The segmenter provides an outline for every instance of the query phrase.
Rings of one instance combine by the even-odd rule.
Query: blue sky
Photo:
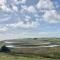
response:
[[[39,37],[37,38],[46,37],[60,37],[60,0],[0,0],[0,39],[7,39],[22,38],[30,38]]]

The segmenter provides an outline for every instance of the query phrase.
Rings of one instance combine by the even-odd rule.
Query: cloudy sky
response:
[[[26,38],[31,37],[29,38],[34,37],[60,37],[60,0],[0,0],[0,39],[6,39],[21,38]]]

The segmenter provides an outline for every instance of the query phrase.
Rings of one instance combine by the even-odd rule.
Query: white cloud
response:
[[[31,17],[27,15],[26,14],[25,19],[31,19]]]
[[[41,16],[44,16],[42,18],[44,19],[41,19],[49,23],[60,23],[60,13],[58,13],[55,9],[56,6],[54,5],[53,1],[49,0],[39,0],[39,1],[36,6],[38,8],[36,9],[40,9],[38,10],[45,13]]]
[[[46,31],[42,32],[34,32],[36,33],[29,31],[24,32],[26,31],[23,32],[15,33],[1,34],[0,35],[0,40],[10,39],[14,39],[25,38],[42,38],[46,37],[44,38],[55,37],[60,37],[60,33],[59,35],[60,31],[50,32],[44,32]]]
[[[28,7],[24,5],[21,5],[22,8],[21,11],[22,12],[34,13],[37,12],[34,6],[32,6],[32,5]]]
[[[6,6],[4,5],[2,6],[0,6],[0,10],[2,10],[8,12],[12,12],[12,10]]]
[[[27,9],[28,12],[33,12],[31,13],[36,12],[36,8],[35,10],[34,6],[29,6]]]
[[[0,22],[8,21],[11,17],[9,14],[1,14],[0,17]]]
[[[13,0],[11,4],[10,2],[11,7],[8,7],[6,3],[8,1],[6,0],[0,0],[0,10],[8,12],[14,12],[18,11],[18,7],[15,5],[22,3],[22,4],[26,3],[26,0]]]
[[[26,0],[14,0],[14,3],[17,4],[22,3],[22,4],[26,3]]]
[[[0,10],[7,11],[7,12],[10,11],[11,13],[12,10],[11,9],[7,7],[5,3],[6,3],[6,0],[0,0]]]
[[[12,6],[12,10],[18,12],[18,7],[13,4]]]
[[[41,9],[45,10],[47,10],[45,9],[50,10],[54,8],[53,4],[51,0],[39,0],[39,1],[36,6],[38,10],[39,8],[41,11]]]
[[[46,11],[44,15],[43,14],[43,19],[48,22],[51,23],[60,23],[60,13],[56,13],[58,12],[54,10],[49,10],[51,11]]]
[[[5,1],[4,0],[0,0],[0,9],[2,9],[6,8],[5,3]]]
[[[5,0],[0,0],[0,7],[5,5]]]
[[[29,22],[29,20],[27,20],[25,21],[27,23],[24,23],[24,21],[23,21],[19,21],[15,23],[11,24],[7,24],[7,26],[18,28],[18,27],[23,28],[35,28],[40,24],[36,21],[33,21]]]
[[[11,17],[7,16],[8,17],[0,17],[0,22],[4,22],[9,20]]]
[[[0,32],[4,32],[8,30],[8,28],[6,27],[1,27],[0,25]]]

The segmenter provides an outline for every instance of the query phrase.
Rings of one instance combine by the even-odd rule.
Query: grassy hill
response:
[[[52,58],[48,58],[39,56],[31,55],[13,55],[5,53],[0,53],[0,60],[60,60],[60,59]]]
[[[60,46],[56,46],[58,47],[48,47],[44,48],[42,47],[35,50],[37,51],[34,50],[32,51],[39,54],[33,54],[35,55],[31,54],[23,54],[25,53],[17,55],[15,52],[7,53],[0,52],[0,60],[60,60]],[[60,38],[30,38],[26,39],[13,39],[11,40],[17,42],[17,41],[19,42],[23,42],[27,44],[34,44],[32,45],[37,44],[41,44],[43,42],[44,43],[48,42],[59,43],[60,45]],[[0,47],[5,44],[4,43],[3,41],[0,41]],[[9,41],[9,40],[8,39],[8,41]],[[25,48],[25,50],[26,50],[26,49]]]

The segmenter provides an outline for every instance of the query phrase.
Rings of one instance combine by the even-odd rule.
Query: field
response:
[[[13,55],[5,53],[0,53],[0,60],[60,60],[60,59],[48,58],[39,56],[31,55],[20,55],[16,56],[18,55]]]
[[[19,47],[18,49],[14,49],[13,52],[10,52],[10,53],[4,53],[4,52],[0,52],[0,60],[60,60],[60,46],[55,46],[55,47],[40,47],[40,48],[34,48],[34,49],[32,48],[32,51],[34,54],[26,54],[26,52],[29,52],[30,49],[28,48],[27,49],[22,49],[22,48],[20,49]],[[37,38],[34,38],[34,39],[23,39],[23,40],[19,40],[19,41],[24,41],[24,43],[29,43],[29,44],[33,44],[34,45],[34,44],[38,44],[41,45],[41,43],[52,42],[52,44],[57,44],[60,45],[60,38],[39,38],[37,39]],[[14,52],[14,50],[16,51],[20,51],[21,50],[22,54],[17,54]],[[0,42],[0,46],[4,45],[4,43],[3,42]],[[45,44],[42,45],[45,46]],[[51,45],[51,44],[50,44]],[[48,45],[49,46],[49,45]],[[21,49],[22,49],[22,50]]]

